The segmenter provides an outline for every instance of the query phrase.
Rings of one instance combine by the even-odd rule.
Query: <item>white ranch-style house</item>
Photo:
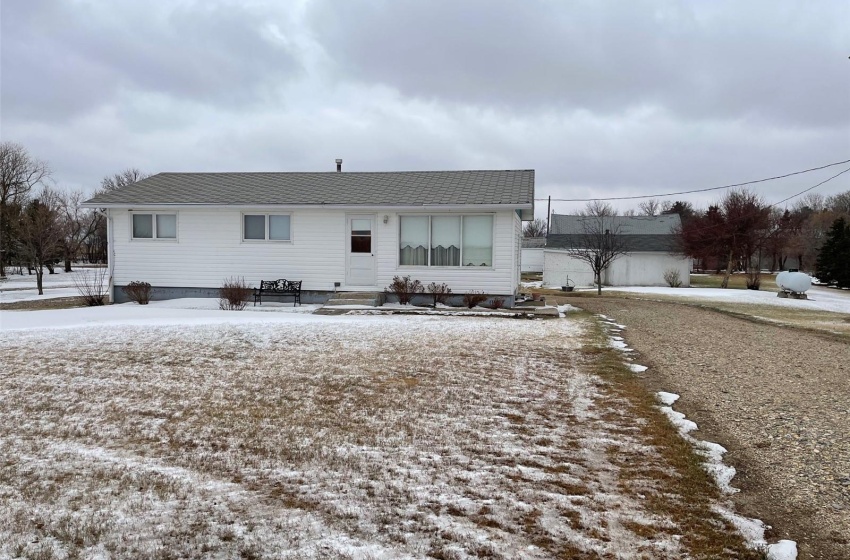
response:
[[[456,295],[476,290],[512,303],[520,285],[521,221],[534,219],[534,170],[485,170],[481,171],[262,173],[161,173],[87,201],[85,206],[105,209],[108,223],[110,288],[113,302],[127,301],[121,289],[134,280],[152,284],[154,300],[187,297],[218,297],[218,288],[230,277],[242,277],[250,286],[259,286],[260,280],[301,280],[303,302],[324,302],[335,292],[381,292],[395,277],[408,275],[424,283],[446,283]]]

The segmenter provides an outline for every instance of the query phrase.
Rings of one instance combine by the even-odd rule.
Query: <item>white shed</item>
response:
[[[605,218],[605,228],[622,237],[628,248],[628,253],[620,256],[602,273],[602,284],[612,286],[666,286],[664,275],[667,270],[677,270],[683,286],[689,286],[690,258],[678,251],[675,233],[681,222],[677,213],[652,217],[615,216]],[[544,252],[544,286],[556,287],[570,284],[579,287],[590,287],[594,285],[593,272],[587,263],[569,254],[570,250],[580,250],[587,239],[587,230],[583,216],[553,215],[549,234]]]
[[[521,272],[543,272],[544,268],[544,250],[546,242],[545,237],[523,237],[522,241],[521,260]]]

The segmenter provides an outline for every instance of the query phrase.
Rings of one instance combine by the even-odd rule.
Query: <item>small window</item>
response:
[[[462,250],[464,266],[482,266],[487,267],[492,266],[493,238],[493,220],[492,216],[464,216],[463,223],[463,248]]]
[[[432,266],[460,266],[461,216],[433,216],[431,219],[431,260],[430,262]]]
[[[401,216],[400,223],[400,265],[428,266],[429,228],[429,216]]]
[[[133,222],[133,237],[144,239],[153,238],[153,214],[135,214],[132,216]]]
[[[153,213],[145,214],[139,213],[137,214],[132,214],[132,237],[135,239],[177,239],[177,214],[165,214]]]
[[[269,239],[271,240],[290,241],[290,215],[269,215]]]
[[[156,214],[156,234],[157,238],[170,239],[176,239],[177,235],[177,223],[175,214]]]
[[[265,222],[266,216],[262,215],[244,215],[244,239],[249,240],[265,240]]]
[[[351,253],[371,253],[372,231],[372,221],[369,219],[351,219]]]
[[[263,241],[267,240],[276,241],[291,241],[291,219],[290,215],[269,214],[243,214],[243,241]]]

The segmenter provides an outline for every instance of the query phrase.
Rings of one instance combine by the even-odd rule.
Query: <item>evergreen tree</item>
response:
[[[816,266],[816,273],[820,281],[831,284],[835,284],[839,287],[850,287],[850,226],[843,217],[835,221],[827,234],[827,238],[820,251]]]

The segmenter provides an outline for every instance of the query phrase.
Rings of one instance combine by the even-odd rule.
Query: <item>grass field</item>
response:
[[[37,558],[130,557],[163,558],[229,557],[318,558],[745,558],[758,557],[712,508],[719,494],[690,448],[657,410],[657,403],[637,383],[591,317],[574,313],[571,319],[543,321],[409,317],[295,317],[274,322],[132,326],[123,324],[0,332],[4,356],[0,425],[0,556]],[[97,313],[103,310],[69,310],[57,313]]]
[[[720,288],[724,277],[724,274],[691,274],[690,279],[691,287],[698,288]],[[761,283],[760,290],[773,291],[777,291],[778,288],[775,282],[776,274],[763,273],[761,276]],[[743,274],[731,274],[727,289],[747,289],[746,283],[747,275]]]

